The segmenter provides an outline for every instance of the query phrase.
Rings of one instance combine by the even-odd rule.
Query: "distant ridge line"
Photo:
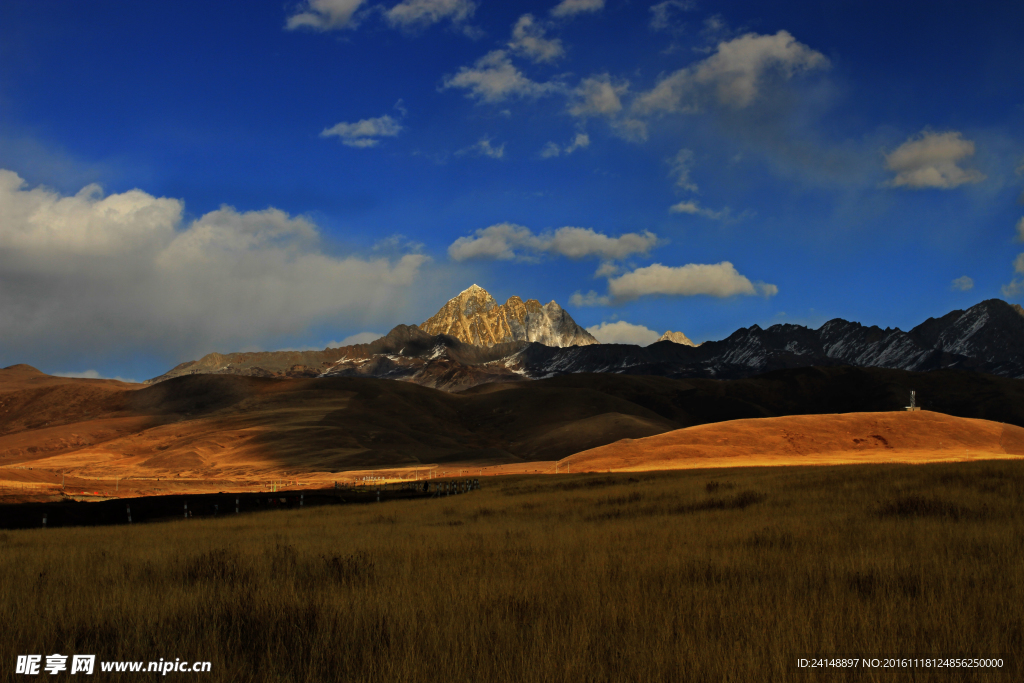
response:
[[[508,340],[494,332],[488,344],[468,343],[455,334],[431,333],[432,325],[399,325],[385,336],[370,343],[317,351],[211,354],[179,365],[149,384],[185,374],[233,374],[274,377],[365,376],[401,380],[456,392],[483,383],[519,381],[576,373],[601,373],[733,379],[797,367],[873,367],[921,371],[957,369],[1019,379],[1024,377],[1024,307],[990,298],[966,310],[955,310],[939,318],[929,318],[908,332],[895,328],[868,327],[836,317],[815,330],[793,324],[741,328],[725,339],[692,346],[665,340],[646,347],[625,344],[549,345],[540,341]],[[473,330],[468,311],[498,308],[488,293],[471,289],[448,302],[448,325]],[[497,316],[493,319],[511,326],[510,319]],[[485,330],[478,325],[474,334],[483,335]]]

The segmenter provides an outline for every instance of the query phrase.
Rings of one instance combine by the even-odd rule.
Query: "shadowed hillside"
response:
[[[688,380],[609,374],[574,374],[537,381],[483,385],[457,394],[408,383],[368,378],[337,377],[287,380],[229,375],[188,375],[141,388],[116,382],[51,378],[21,366],[0,371],[0,479],[19,468],[89,477],[232,478],[282,476],[428,464],[481,466],[558,459],[625,438],[641,438],[689,426],[736,419],[822,413],[899,411],[914,388],[924,409],[1024,426],[1024,383],[969,372],[941,371],[926,373],[860,368],[807,368],[775,372],[745,380]]]

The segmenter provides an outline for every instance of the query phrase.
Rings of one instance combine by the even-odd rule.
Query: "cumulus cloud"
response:
[[[564,49],[560,40],[556,38],[550,39],[545,36],[545,28],[537,22],[532,14],[524,14],[518,20],[513,29],[512,39],[508,44],[511,50],[528,58],[535,62],[552,62],[564,55]]]
[[[377,146],[381,137],[393,137],[398,135],[403,128],[395,119],[387,114],[377,118],[364,119],[353,123],[342,122],[325,129],[320,133],[320,137],[339,137],[344,145],[361,148]]]
[[[16,173],[0,169],[0,317],[4,322],[4,334],[0,338],[0,355],[9,359],[40,358],[59,366],[79,358],[135,352],[184,360],[214,350],[226,351],[303,332],[314,324],[392,321],[414,290],[427,257],[415,253],[391,258],[334,257],[324,251],[317,226],[308,219],[275,209],[241,212],[227,205],[186,223],[181,200],[155,197],[138,189],[106,196],[94,184],[69,197],[43,187],[29,189]]]
[[[579,85],[572,91],[568,108],[569,113],[578,117],[594,117],[599,116],[612,117],[618,114],[622,109],[621,96],[628,92],[629,82],[613,83],[609,74],[605,73],[583,79]]]
[[[458,88],[467,90],[467,97],[476,98],[479,102],[496,103],[514,97],[537,97],[551,93],[559,88],[556,84],[535,82],[522,74],[511,62],[505,50],[494,50],[480,58],[472,67],[462,67],[456,75],[445,78],[441,89]]]
[[[1024,241],[1024,216],[1016,224],[1017,237],[1017,241]]]
[[[325,31],[346,28],[353,28],[357,25],[354,15],[365,0],[308,0],[300,5],[299,11],[287,18],[286,29],[291,30],[306,28],[319,31]]]
[[[614,238],[587,228],[566,226],[551,232],[535,234],[527,227],[509,223],[501,223],[478,230],[471,236],[459,238],[449,246],[448,253],[454,260],[461,261],[469,259],[494,259],[505,260],[535,257],[545,254],[565,256],[571,258],[599,257],[606,260],[621,259],[633,254],[645,254],[658,243],[658,238],[648,231],[641,233],[627,233]]]
[[[564,147],[559,146],[557,143],[549,141],[542,150],[540,154],[542,158],[549,158],[559,156],[563,154],[568,155],[579,149],[585,148],[589,146],[590,142],[589,136],[585,133],[577,133],[572,142]]]
[[[724,220],[729,217],[730,211],[728,207],[718,211],[715,211],[701,206],[698,202],[691,200],[686,200],[671,206],[668,210],[673,213],[677,213],[703,216],[713,220]]]
[[[583,13],[600,11],[604,6],[604,0],[562,0],[559,4],[552,8],[551,13],[552,16],[561,18],[574,16]]]
[[[656,294],[679,296],[708,295],[723,298],[739,295],[751,295],[760,294],[768,298],[778,293],[775,285],[751,282],[748,278],[740,274],[729,261],[716,264],[689,264],[677,267],[670,267],[658,264],[636,269],[608,281],[608,292],[617,301],[629,301],[643,296]]]
[[[672,27],[671,16],[676,12],[693,10],[695,4],[689,0],[666,0],[649,7],[651,14],[650,27],[655,30],[662,30]]]
[[[456,152],[457,155],[473,154],[490,157],[496,159],[500,159],[504,156],[505,144],[503,143],[497,147],[492,146],[490,138],[484,137],[474,144],[466,148],[461,149]]]
[[[919,136],[908,139],[903,145],[886,155],[886,167],[897,174],[888,184],[895,187],[951,189],[967,183],[980,183],[986,176],[977,170],[962,168],[959,164],[975,154],[975,145],[973,141],[965,140],[960,132],[954,131],[939,133],[924,131]]]
[[[601,344],[630,344],[642,346],[646,346],[657,341],[661,335],[645,326],[633,324],[621,320],[610,323],[604,323],[586,328]]]
[[[396,27],[408,29],[425,27],[447,19],[455,23],[460,23],[470,18],[475,11],[477,5],[469,0],[405,0],[385,12],[385,16],[389,24]]]
[[[574,293],[570,296],[569,303],[574,306],[581,307],[606,306],[612,303],[610,297],[600,295],[596,292],[592,290],[584,294],[578,291]]]
[[[967,276],[961,276],[961,277],[954,279],[951,284],[951,289],[959,291],[969,291],[974,287],[974,283],[973,279]]]
[[[634,103],[635,111],[645,114],[664,112],[697,112],[710,102],[733,109],[742,109],[751,105],[757,97],[769,76],[777,75],[787,80],[802,72],[829,68],[830,62],[824,55],[799,42],[787,31],[781,30],[772,36],[752,33],[718,44],[713,54],[697,63],[679,70],[662,79],[652,90],[639,96]]]

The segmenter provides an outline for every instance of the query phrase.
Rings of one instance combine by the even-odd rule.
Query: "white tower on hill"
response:
[[[916,405],[916,391],[911,390],[910,395],[910,405],[904,408],[907,411],[919,411],[922,409]]]

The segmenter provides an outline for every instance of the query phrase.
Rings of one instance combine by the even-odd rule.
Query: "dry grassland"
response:
[[[210,660],[212,673],[167,676],[206,681],[777,681],[918,681],[1019,680],[1024,628],[1024,462],[979,462],[954,464],[742,469],[488,479],[483,490],[449,498],[264,513],[139,526],[0,532],[0,657],[4,678],[30,680],[13,674],[16,654],[96,654],[98,660]],[[797,671],[798,654],[999,655],[1008,663],[1004,671]],[[147,675],[109,674],[111,680],[149,680]]]

